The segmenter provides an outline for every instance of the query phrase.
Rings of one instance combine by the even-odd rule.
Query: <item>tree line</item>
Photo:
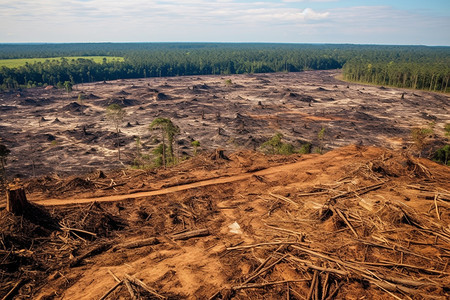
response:
[[[437,91],[447,91],[450,74],[450,47],[348,45],[268,44],[194,43],[100,43],[90,44],[0,44],[0,59],[43,57],[84,56],[117,56],[124,57],[124,61],[105,61],[98,64],[87,58],[50,60],[43,62],[28,63],[24,66],[13,68],[0,67],[0,89],[11,89],[48,85],[61,85],[68,80],[73,84],[107,80],[154,77],[194,75],[229,74],[284,72],[297,72],[307,70],[343,69],[345,79],[355,81],[402,87],[407,87]]]
[[[385,51],[381,53],[376,52],[355,56],[344,63],[343,70],[344,79],[352,81],[405,88],[420,89],[432,91],[449,92],[450,88],[449,84],[450,76],[450,56],[448,47],[435,47],[432,52],[425,48],[418,51]]]

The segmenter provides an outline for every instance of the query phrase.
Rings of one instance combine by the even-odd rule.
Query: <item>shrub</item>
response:
[[[433,157],[433,160],[439,163],[441,163],[445,165],[449,165],[450,167],[450,144],[448,144],[438,149],[435,153]]]
[[[311,151],[312,145],[310,143],[306,143],[305,145],[304,143],[298,151],[298,153],[303,154],[307,154],[311,153]]]
[[[418,150],[420,154],[430,142],[429,136],[434,132],[431,128],[417,127],[416,127],[411,130],[411,136],[413,143],[417,150]]]
[[[294,146],[288,143],[283,143],[281,140],[283,136],[281,133],[277,133],[270,139],[264,143],[263,143],[261,147],[263,151],[269,154],[280,154],[287,155],[295,153],[295,149]]]

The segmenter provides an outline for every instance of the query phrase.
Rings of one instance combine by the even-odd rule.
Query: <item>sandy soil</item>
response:
[[[129,164],[135,156],[135,137],[142,137],[144,153],[149,153],[156,144],[157,134],[148,130],[148,126],[155,117],[169,117],[182,129],[177,144],[179,156],[192,155],[191,141],[199,140],[203,149],[222,148],[226,150],[255,149],[277,132],[281,132],[287,140],[298,147],[306,141],[318,145],[317,134],[322,127],[326,128],[324,144],[329,149],[351,144],[374,145],[395,149],[408,146],[410,129],[414,126],[425,126],[432,121],[436,122],[436,133],[442,135],[443,124],[450,122],[448,95],[345,83],[334,78],[340,71],[309,71],[300,73],[254,74],[246,75],[158,78],[122,80],[77,85],[69,96],[62,90],[38,88],[25,90],[18,93],[0,93],[0,139],[12,150],[8,168],[10,176],[26,176],[56,173],[60,175],[90,172],[99,169],[105,170],[124,166],[116,160],[116,138],[113,125],[105,120],[105,108],[112,103],[117,103],[125,107],[127,117],[121,128],[121,144],[125,151],[125,164]],[[79,92],[83,92],[88,96],[81,103],[77,100]],[[224,82],[229,79],[233,82],[230,86]]]
[[[154,171],[125,170],[68,177],[47,176],[23,182],[30,200],[43,205],[24,217],[16,217],[4,211],[0,211],[0,224],[3,229],[2,244],[12,249],[9,255],[1,251],[2,296],[19,281],[18,297],[38,299],[98,299],[116,284],[111,272],[121,280],[126,274],[138,278],[159,294],[170,299],[298,299],[305,299],[312,292],[312,299],[330,296],[337,299],[387,299],[397,297],[444,299],[450,297],[450,227],[450,185],[449,168],[424,159],[415,159],[404,152],[372,147],[348,146],[320,155],[267,156],[258,152],[240,151],[220,160],[213,155],[198,156],[170,169]],[[177,234],[207,228],[208,234],[184,240],[176,239]],[[131,299],[127,288],[122,284],[107,299]],[[144,246],[126,247],[129,243],[154,237],[158,240]],[[142,299],[157,299],[149,293],[135,286]],[[234,234],[229,226],[236,222],[241,228]],[[97,198],[114,202],[85,202]],[[50,224],[58,224],[58,229],[52,228]]]

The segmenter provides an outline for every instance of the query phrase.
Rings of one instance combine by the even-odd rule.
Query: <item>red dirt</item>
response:
[[[29,198],[42,205],[66,226],[97,233],[95,238],[80,234],[85,241],[74,235],[63,235],[61,231],[48,229],[50,234],[41,237],[35,230],[28,233],[35,241],[33,245],[18,244],[17,231],[5,230],[3,240],[4,245],[31,251],[31,264],[24,260],[20,262],[22,271],[4,270],[0,295],[4,295],[21,276],[25,279],[18,294],[35,299],[98,299],[115,284],[109,270],[121,279],[127,274],[133,275],[164,296],[173,299],[207,299],[215,295],[215,299],[284,299],[302,299],[307,297],[313,276],[319,277],[318,295],[328,295],[339,286],[335,299],[387,298],[400,297],[447,299],[450,295],[449,259],[450,247],[450,169],[427,160],[412,158],[408,154],[374,147],[348,146],[320,155],[267,156],[257,152],[243,151],[228,156],[229,160],[214,160],[205,155],[188,160],[173,168],[151,172],[127,170],[106,173],[106,178],[99,178],[98,174],[89,174],[75,178],[43,178],[24,181]],[[249,282],[255,284],[284,282],[259,288],[239,287],[271,255],[268,265],[275,265]],[[155,236],[160,243],[132,249],[114,249],[114,246]],[[209,230],[210,235],[184,240],[173,240],[174,233],[205,228]],[[20,227],[20,220],[3,211],[0,217],[2,228]],[[129,299],[127,289],[123,286],[111,294],[110,299]],[[69,264],[89,250],[104,244],[108,246],[74,264]],[[228,226],[235,222],[239,223],[242,234],[232,234]],[[24,219],[24,231],[40,226]],[[251,246],[260,243],[270,243],[265,245],[233,250],[228,248],[235,246]],[[336,211],[343,213],[355,233]],[[314,275],[315,267],[326,268]],[[150,296],[140,289],[139,293],[145,298]],[[327,275],[329,288],[323,289]],[[73,184],[69,190],[64,188],[67,183]],[[392,289],[394,281],[400,290]],[[374,187],[366,192],[363,187]],[[112,182],[115,188],[107,188]],[[48,276],[44,270],[52,270]],[[86,201],[99,200],[93,204]]]

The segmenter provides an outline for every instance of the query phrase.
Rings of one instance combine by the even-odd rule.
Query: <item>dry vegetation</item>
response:
[[[28,181],[25,186],[35,206],[32,213],[19,218],[5,211],[1,212],[2,240],[2,295],[6,294],[18,283],[17,294],[38,299],[98,299],[115,286],[108,299],[129,299],[130,292],[125,283],[131,281],[131,288],[140,298],[199,299],[300,299],[421,298],[444,299],[449,296],[449,271],[450,241],[449,218],[450,184],[447,167],[399,153],[376,148],[350,146],[321,155],[266,156],[255,152],[245,151],[231,155],[226,159],[197,157],[174,168],[154,173],[133,170],[66,178],[45,178]],[[229,228],[235,221],[240,226],[234,234]],[[127,200],[117,201],[117,195],[126,195]],[[138,282],[143,282],[147,289],[142,288]]]

